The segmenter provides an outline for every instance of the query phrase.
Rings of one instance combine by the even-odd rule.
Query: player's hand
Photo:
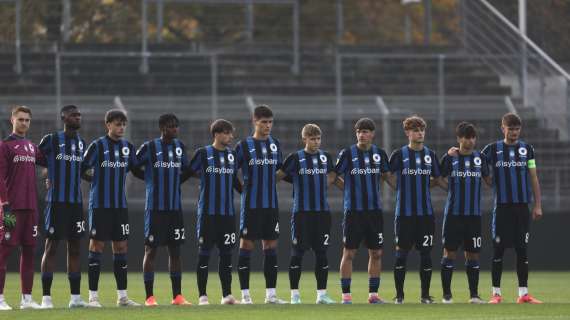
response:
[[[12,213],[10,208],[8,204],[4,204],[6,205],[3,205],[3,223],[4,227],[8,230],[12,230],[16,225],[16,216]]]
[[[536,206],[533,208],[532,215],[533,220],[539,220],[541,219],[543,215],[542,208],[540,206]]]
[[[452,147],[448,150],[447,154],[450,156],[457,156],[459,153],[459,148],[457,147]]]

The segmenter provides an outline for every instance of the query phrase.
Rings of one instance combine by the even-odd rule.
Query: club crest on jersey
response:
[[[235,160],[235,158],[233,154],[229,153],[227,156],[229,163],[233,163]]]
[[[473,163],[474,161],[475,166],[481,166],[482,162],[481,158],[479,157],[475,157]]]
[[[168,152],[169,158],[172,158],[174,155],[172,151],[170,151]]]
[[[519,155],[524,157],[525,156],[526,156],[528,152],[526,148],[524,147],[520,147],[518,150]]]
[[[119,157],[120,154],[118,150],[117,149],[114,153],[115,157]]]
[[[121,151],[122,151],[122,153],[125,157],[129,156],[130,152],[130,148],[125,146],[126,147],[123,147]]]
[[[75,152],[76,150],[76,145],[74,144],[72,144],[71,147],[72,152]]]
[[[466,160],[465,163],[465,167],[468,168],[472,165],[471,164],[469,160]]]
[[[316,166],[318,165],[318,159],[317,158],[313,158],[312,161],[313,165]]]
[[[320,158],[321,162],[326,163],[328,160],[326,156],[327,155],[322,154],[321,156],[320,154]]]
[[[272,143],[270,145],[270,150],[274,153],[276,153],[277,152],[277,148],[276,144]]]
[[[514,150],[510,150],[509,155],[511,156],[509,157],[514,157],[515,155],[515,154]]]
[[[373,157],[373,161],[376,163],[380,163],[381,161],[381,156],[379,154],[375,153],[374,152],[372,159]]]
[[[431,164],[432,163],[432,159],[430,155],[426,155],[424,158],[424,162],[427,164]]]
[[[266,155],[267,153],[267,149],[264,147],[262,147],[262,154]]]
[[[222,156],[224,155],[220,156],[220,164],[223,165],[225,164],[225,158]]]
[[[181,157],[182,155],[182,149],[180,147],[176,147],[175,152],[177,157]]]
[[[365,157],[364,160],[364,161],[366,164],[370,163],[370,161],[369,157]]]

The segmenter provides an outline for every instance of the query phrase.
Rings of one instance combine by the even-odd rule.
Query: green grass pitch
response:
[[[261,273],[252,273],[251,292],[255,305],[243,306],[219,306],[221,292],[217,272],[211,270],[208,287],[211,306],[197,307],[196,274],[186,272],[183,276],[183,294],[196,305],[188,307],[174,307],[169,305],[171,297],[170,281],[167,273],[157,273],[155,281],[155,296],[161,306],[156,308],[115,308],[116,294],[113,273],[102,273],[99,291],[101,301],[105,308],[101,309],[68,310],[69,290],[66,274],[61,273],[55,274],[52,292],[56,310],[17,310],[0,313],[0,319],[74,319],[183,319],[245,319],[249,320],[304,319],[459,319],[570,319],[570,272],[530,272],[530,293],[546,302],[542,305],[518,305],[514,303],[517,291],[516,284],[516,274],[512,272],[505,272],[503,278],[503,294],[506,303],[499,305],[470,305],[465,303],[468,298],[467,280],[463,270],[456,270],[452,286],[455,304],[451,305],[419,305],[419,278],[416,271],[408,272],[406,284],[406,300],[404,305],[367,305],[367,274],[360,272],[354,275],[352,285],[354,305],[315,305],[315,282],[312,270],[306,267],[301,284],[302,305],[263,305],[264,291],[264,279]],[[6,298],[12,307],[19,307],[19,281],[18,274],[12,272],[8,274],[5,292]],[[129,296],[141,304],[144,300],[144,288],[142,280],[142,273],[129,273]],[[379,294],[388,302],[395,295],[391,271],[383,275]],[[284,299],[289,300],[288,278],[287,273],[281,272],[278,281],[278,295]],[[336,301],[340,301],[340,289],[337,273],[331,273],[329,279],[329,293]],[[483,298],[488,299],[490,290],[490,273],[482,272],[480,282],[480,291]],[[432,293],[440,303],[441,291],[439,272],[434,272],[432,280]],[[38,304],[41,300],[41,284],[37,276],[33,295]],[[234,273],[233,287],[235,296],[240,297],[237,274]],[[83,273],[82,296],[87,299],[87,276]]]

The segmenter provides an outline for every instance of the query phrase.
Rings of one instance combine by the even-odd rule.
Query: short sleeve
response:
[[[432,167],[431,176],[436,178],[440,176],[441,176],[440,166],[439,161],[437,156],[434,152],[430,150],[431,156],[433,158],[432,161]]]
[[[202,171],[203,169],[203,154],[205,150],[206,149],[200,148],[195,153],[193,157],[190,162],[190,170],[198,173]]]
[[[449,176],[449,175],[451,171],[451,166],[450,168],[451,160],[450,162],[451,157],[447,154],[444,154],[444,155],[442,158],[440,167],[441,171],[441,176],[445,177]]]
[[[292,176],[296,175],[297,171],[297,165],[298,161],[297,158],[298,158],[296,153],[291,153],[285,160],[281,169],[284,172],[288,175]]]
[[[97,141],[93,141],[88,147],[85,153],[84,160],[82,164],[83,170],[94,167],[96,163],[97,159],[97,153],[98,149],[97,145]]]
[[[148,146],[148,142],[144,142],[139,148],[136,153],[137,163],[142,166],[148,163],[148,151],[149,147]]]
[[[52,139],[53,135],[52,134],[48,134],[43,137],[38,147],[44,155],[49,155],[52,151]]]
[[[235,150],[236,156],[236,170],[240,169],[245,161],[244,156],[243,147],[243,143],[241,140],[237,145]]]
[[[337,157],[336,164],[334,169],[337,174],[341,174],[346,172],[348,168],[348,155],[349,153],[347,149],[342,149],[339,153]]]
[[[401,170],[401,150],[395,150],[390,157],[389,163],[390,171],[392,172],[396,172],[400,170]]]
[[[381,156],[381,172],[386,173],[386,172],[390,172],[390,167],[387,154],[383,149],[380,150]]]

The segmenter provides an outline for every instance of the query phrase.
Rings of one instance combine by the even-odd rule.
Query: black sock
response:
[[[529,271],[528,262],[527,249],[525,248],[516,248],[517,262],[516,268],[517,272],[518,282],[519,287],[528,287],[528,275]]]
[[[89,251],[88,258],[88,273],[89,291],[97,291],[98,287],[100,272],[100,265],[101,253]]]
[[[326,251],[316,251],[315,254],[315,275],[317,283],[317,290],[323,290],[327,288],[328,273],[329,269],[327,256]]]
[[[199,255],[198,263],[196,272],[197,274],[197,281],[199,296],[205,296],[206,292],[208,277],[208,270],[209,256],[209,252],[207,255],[205,251],[201,251]]]
[[[51,272],[42,272],[41,277],[43,293],[43,296],[51,296],[51,289],[53,278],[53,273]]]
[[[264,252],[264,273],[266,284],[266,288],[276,288],[277,276],[278,270],[276,249],[265,249]]]
[[[406,273],[407,256],[407,252],[401,251],[396,251],[396,259],[394,267],[394,277],[396,292],[396,297],[404,299],[404,285]]]
[[[454,266],[454,261],[451,259],[443,257],[441,261],[441,278],[443,291],[443,295],[446,296],[451,296],[451,285],[452,277]]]
[[[240,284],[240,289],[244,290],[249,289],[250,269],[250,263],[251,251],[249,250],[241,249],[239,250],[238,267],[238,273]]]
[[[492,286],[495,287],[500,288],[501,284],[501,280],[503,267],[503,262],[504,248],[502,247],[495,247],[494,250],[492,264]]]
[[[221,284],[222,290],[222,297],[225,297],[231,294],[232,270],[232,258],[231,251],[220,253],[219,260],[218,268],[218,272]]]
[[[181,272],[170,272],[170,275],[172,292],[173,300],[177,296],[181,294]]]
[[[466,271],[468,280],[470,295],[471,297],[475,297],[478,296],[479,271],[480,269],[479,262],[476,260],[467,260],[465,263],[466,267]]]
[[[379,288],[380,284],[380,277],[370,277],[369,280],[369,293],[378,293]]]
[[[427,297],[431,294],[429,294],[432,272],[432,261],[430,251],[420,253],[420,271],[421,289],[421,293],[422,297]]]
[[[113,254],[113,269],[116,281],[117,286],[117,290],[127,290],[127,263],[126,254]]]
[[[351,293],[351,278],[341,278],[341,284],[342,292],[343,294],[350,293]]]
[[[148,299],[149,297],[154,295],[153,292],[154,276],[154,272],[144,272],[143,275],[144,284],[145,288],[146,298]]]
[[[300,250],[296,250],[294,249],[293,255],[292,255],[290,260],[289,271],[290,289],[299,289],[299,284],[301,276],[301,272],[303,252],[300,252]]]
[[[79,272],[69,272],[68,274],[68,278],[70,286],[70,291],[71,295],[79,295],[80,293],[81,273]]]

